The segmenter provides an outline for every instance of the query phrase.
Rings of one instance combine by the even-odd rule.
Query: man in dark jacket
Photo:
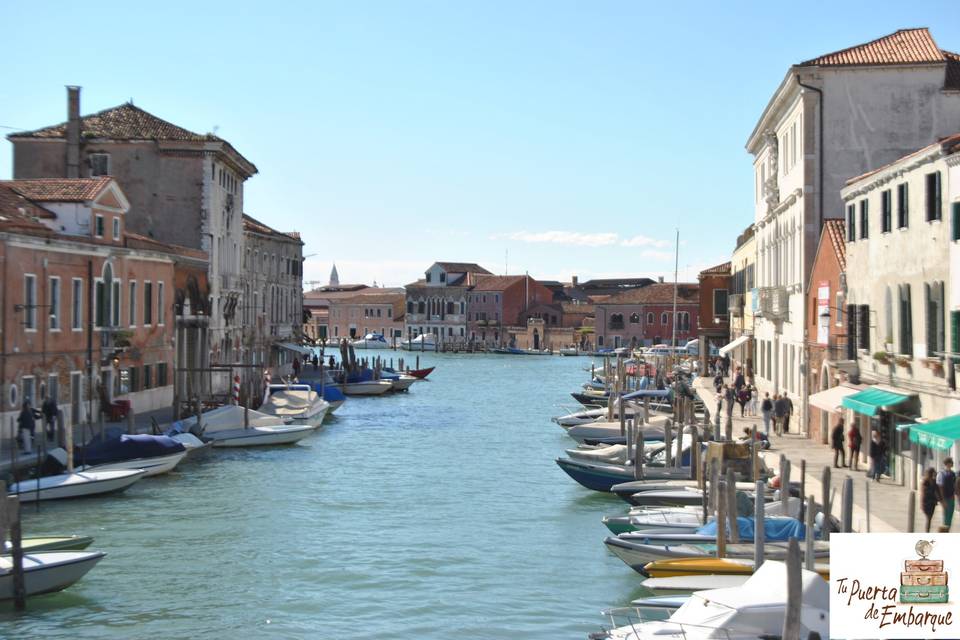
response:
[[[774,400],[774,417],[775,431],[778,436],[782,436],[784,432],[784,423],[786,415],[787,415],[788,407],[785,395],[780,394],[776,394]]]
[[[746,386],[746,381],[741,368],[737,366],[736,370],[734,382],[734,386],[738,394],[742,388]]]
[[[22,450],[26,453],[31,453],[35,429],[35,421],[36,417],[29,399],[23,401],[21,412],[18,417],[18,435],[21,441]]]
[[[52,393],[47,396],[42,404],[41,408],[44,420],[47,441],[52,441],[56,435],[55,428],[58,411],[57,405]]]
[[[783,398],[786,404],[786,412],[784,416],[784,421],[783,433],[789,433],[790,420],[794,409],[792,401],[789,396],[783,394]]]
[[[843,467],[847,466],[845,455],[844,438],[845,438],[843,418],[841,418],[834,427],[832,431],[831,438],[832,447],[834,452],[834,468],[839,468],[837,461],[839,456]]]

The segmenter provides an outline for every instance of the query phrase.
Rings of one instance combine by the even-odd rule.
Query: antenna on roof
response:
[[[219,125],[214,125],[212,129],[213,136],[214,135],[216,135],[218,131],[219,127]]]

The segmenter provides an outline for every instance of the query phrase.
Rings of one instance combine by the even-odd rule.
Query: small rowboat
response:
[[[65,589],[79,580],[97,564],[106,554],[100,552],[68,551],[29,554],[24,556],[23,560],[25,592],[29,596],[50,593]],[[4,555],[0,560],[0,600],[12,599],[14,595],[12,563],[12,558]]]
[[[647,564],[644,568],[645,573],[652,578],[662,578],[676,576],[711,575],[749,575],[754,573],[754,563],[752,558],[707,558],[690,558],[658,560]],[[821,575],[824,579],[829,580],[829,563],[817,562],[814,570]]]
[[[428,375],[434,371],[435,367],[431,367],[427,368],[411,370],[408,369],[406,373],[409,375],[422,380],[427,378]]]
[[[93,542],[93,538],[89,536],[75,536],[24,537],[21,542],[21,546],[24,553],[37,553],[37,552],[82,550],[87,548]],[[11,553],[12,549],[9,542],[6,542],[3,553]]]

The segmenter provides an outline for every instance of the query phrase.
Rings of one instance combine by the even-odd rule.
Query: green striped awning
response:
[[[955,415],[928,423],[911,425],[910,436],[911,441],[925,447],[946,451],[951,449],[955,440],[960,439],[960,415]]]
[[[873,387],[842,398],[841,406],[867,416],[875,416],[880,409],[896,405],[908,400],[911,396]]]

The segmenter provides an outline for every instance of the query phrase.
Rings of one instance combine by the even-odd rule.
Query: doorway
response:
[[[540,337],[538,329],[533,329],[533,346],[534,350],[539,351],[540,349]]]

